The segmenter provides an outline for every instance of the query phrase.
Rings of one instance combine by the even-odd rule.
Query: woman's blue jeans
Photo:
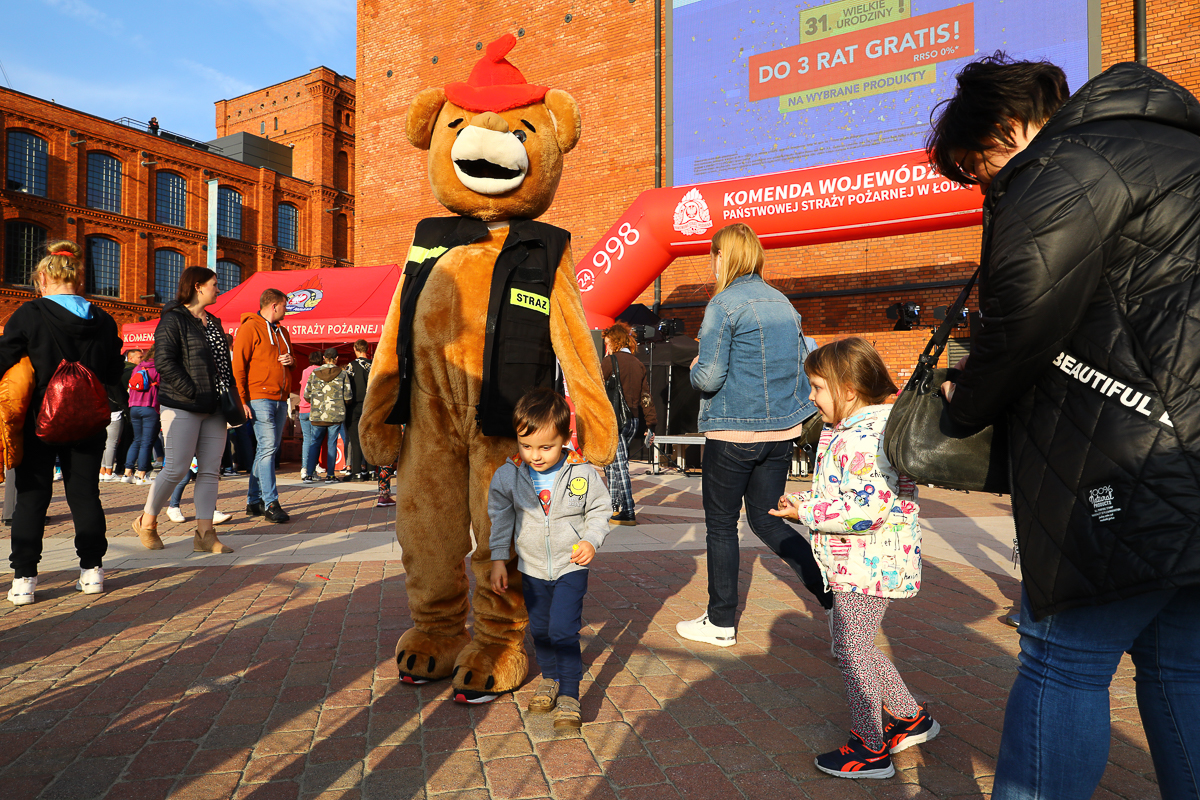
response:
[[[134,434],[133,443],[126,458],[127,469],[136,465],[136,469],[143,474],[148,472],[151,466],[153,445],[159,430],[159,413],[152,407],[131,406],[129,410],[131,423]]]
[[[304,456],[304,463],[306,474],[310,476],[314,475],[318,463],[319,453],[323,443],[326,450],[326,465],[327,475],[336,475],[337,440],[342,431],[342,424],[327,426],[313,425],[305,420],[302,414],[302,426],[307,425],[311,431],[310,437],[306,430]]]
[[[744,498],[749,526],[756,536],[792,568],[825,609],[832,607],[832,595],[824,591],[823,578],[808,541],[781,518],[769,514],[785,490],[793,446],[790,441],[741,444],[708,439],[703,451],[702,500],[705,514],[709,595],[708,616],[714,626],[735,627],[740,559],[737,529]]]
[[[309,454],[314,438],[314,428],[310,421],[310,412],[301,412],[299,417],[302,433],[302,467],[307,474],[311,474],[308,470]]]
[[[1070,800],[1091,798],[1106,768],[1110,739],[1109,685],[1125,651],[1130,653],[1134,664],[1137,702],[1163,799],[1198,800],[1200,794],[1200,586],[1147,593],[1101,605],[1070,609],[1034,622],[1028,597],[1023,590],[1020,626],[1021,650],[1019,672],[1008,699],[992,798],[996,800]]]

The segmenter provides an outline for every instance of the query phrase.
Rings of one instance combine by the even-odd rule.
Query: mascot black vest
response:
[[[490,290],[484,348],[481,399],[476,416],[484,435],[516,438],[511,418],[516,403],[529,388],[558,388],[556,362],[550,338],[550,298],[557,268],[571,237],[568,231],[533,220],[516,219],[509,221],[509,232],[494,267]],[[413,324],[418,298],[436,261],[450,249],[484,239],[488,234],[487,223],[470,217],[428,218],[418,223],[405,269],[400,301],[400,324],[397,337],[397,349],[400,385],[397,400],[386,422],[403,425],[410,421],[413,371]]]

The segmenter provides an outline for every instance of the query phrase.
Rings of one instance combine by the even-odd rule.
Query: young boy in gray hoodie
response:
[[[588,566],[607,533],[611,499],[599,472],[577,453],[565,448],[570,436],[570,410],[563,397],[545,388],[525,394],[514,409],[513,420],[520,452],[497,469],[490,486],[488,507],[491,523],[492,589],[500,595],[508,590],[508,562],[515,544],[524,597],[542,680],[528,706],[529,712],[555,712],[554,728],[580,728],[579,684],[583,674],[579,632],[582,625],[582,605],[587,588]]]

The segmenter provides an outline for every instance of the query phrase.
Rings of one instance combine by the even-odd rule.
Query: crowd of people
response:
[[[1008,702],[993,791],[996,798],[1090,798],[1107,763],[1110,711],[1107,688],[1124,652],[1134,659],[1139,707],[1163,797],[1200,798],[1200,658],[1200,371],[1196,367],[1200,315],[1193,286],[1200,280],[1200,103],[1179,86],[1143,66],[1118,64],[1072,97],[1061,69],[1044,62],[1015,62],[999,54],[970,63],[957,77],[957,93],[940,107],[928,143],[929,159],[945,177],[985,192],[978,325],[970,352],[942,388],[950,417],[965,425],[1004,424],[1008,428],[1012,496],[1023,566],[1019,671]],[[790,301],[763,278],[765,253],[752,228],[738,222],[714,233],[709,254],[716,291],[706,307],[689,379],[700,394],[708,604],[703,616],[676,624],[679,637],[723,648],[737,642],[739,553],[736,529],[743,507],[752,532],[794,571],[826,616],[852,722],[847,745],[815,757],[816,768],[843,779],[893,776],[892,754],[936,737],[942,727],[875,643],[889,605],[920,592],[922,573],[918,485],[890,464],[882,444],[896,387],[880,353],[856,336],[815,347]],[[83,266],[78,245],[56,241],[36,268],[37,297],[14,312],[0,339],[0,374],[29,365],[23,458],[15,472],[17,503],[12,525],[13,604],[32,603],[56,462],[75,523],[80,592],[103,592],[106,527],[97,484],[116,479],[151,486],[133,529],[147,548],[162,549],[157,517],[190,478],[195,484],[196,552],[231,552],[215,533],[217,487],[223,458],[248,459],[228,431],[249,429],[254,437],[246,512],[276,523],[289,520],[279,500],[276,467],[296,362],[281,292],[269,288],[231,341],[209,308],[217,297],[216,275],[202,266],[184,269],[175,299],[164,307],[151,350],[124,361],[113,317],[79,295]],[[628,325],[606,329],[602,371],[629,412],[607,480],[570,449],[570,408],[551,390],[530,391],[515,407],[515,455],[495,472],[489,495],[493,592],[507,594],[515,558],[541,676],[528,710],[553,714],[555,728],[580,728],[581,628],[588,573],[610,525],[636,524],[627,449],[641,426],[649,437],[657,420]],[[337,439],[345,440],[350,477],[380,480],[379,505],[390,505],[390,468],[365,465],[356,429],[371,367],[368,344],[360,340],[346,369],[336,348],[310,353],[299,384],[298,420],[304,434],[302,480],[314,483],[323,447],[327,483],[336,482]],[[786,491],[792,443],[815,413],[824,425],[810,490]],[[66,421],[49,410],[89,392],[99,403],[90,435],[63,440]],[[163,467],[150,479],[158,427],[162,425]],[[574,486],[599,486],[584,505]],[[132,442],[122,457],[119,444],[127,420]]]

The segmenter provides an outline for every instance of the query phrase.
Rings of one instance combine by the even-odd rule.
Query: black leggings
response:
[[[26,426],[24,433],[24,452],[22,463],[14,470],[17,496],[11,531],[11,548],[10,563],[17,578],[35,577],[41,556],[46,512],[52,499],[54,486],[53,474],[56,456],[62,469],[64,489],[75,527],[75,545],[82,570],[102,566],[102,559],[107,550],[106,521],[99,495],[99,471],[106,440],[105,431],[91,438],[67,445],[50,445],[43,442]]]

